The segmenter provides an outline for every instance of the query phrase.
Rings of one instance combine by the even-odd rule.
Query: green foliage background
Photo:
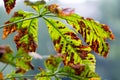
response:
[[[95,19],[100,21],[100,22],[108,24],[111,28],[116,37],[116,39],[110,43],[111,48],[110,53],[107,59],[103,59],[103,58],[96,55],[97,57],[97,68],[96,70],[99,75],[104,79],[102,80],[119,80],[120,68],[119,70],[120,65],[119,63],[120,57],[119,59],[120,53],[119,55],[120,50],[119,48],[120,42],[119,44],[120,38],[119,39],[120,31],[120,27],[119,29],[120,23],[119,25],[120,19],[120,14],[119,16],[120,12],[119,5],[120,1],[118,0],[102,0],[96,4],[100,4],[99,9],[98,7],[99,11],[100,9],[101,15],[100,17],[96,17],[94,16],[96,13],[93,14],[93,16],[89,16],[89,17],[93,17]],[[55,53],[55,50],[54,52],[53,47],[51,48],[52,45],[46,28],[44,24],[42,24],[41,28],[39,32],[41,33],[39,35],[42,37],[39,37],[39,45],[43,45],[39,47],[38,53],[42,54],[46,53],[46,55],[50,53]],[[2,25],[2,23],[6,21],[10,16],[6,14],[5,9],[4,11],[3,7],[0,7],[0,25]],[[14,41],[10,37],[14,37],[13,36],[9,36],[9,38],[6,39],[8,40],[2,41],[4,40],[0,40],[0,45],[3,44],[10,44],[14,50],[16,48],[12,41]],[[22,9],[26,10],[31,11],[28,7],[24,8],[25,6],[22,1],[18,3],[13,12],[17,10],[18,9]],[[3,72],[8,73],[6,72],[10,69],[10,65],[9,67],[8,65],[9,69],[5,69],[5,71]],[[43,60],[39,61],[41,67],[42,64],[43,65],[42,61]],[[0,31],[0,36],[2,36],[2,31]],[[0,63],[0,68],[4,65]],[[34,73],[31,74],[33,74],[37,72],[37,71],[36,69]],[[40,22],[40,24],[43,23],[44,23],[45,22]],[[42,36],[43,33],[46,36]],[[40,65],[37,65],[37,63],[34,64],[38,66]],[[90,2],[93,3],[94,5],[94,2]],[[23,5],[22,7],[20,6]],[[12,12],[11,15],[13,14]],[[34,60],[33,62],[35,62]],[[79,5],[78,6],[79,8]],[[87,10],[86,11],[87,13]],[[89,12],[88,13],[89,15]],[[84,14],[83,15],[84,17]],[[11,68],[12,70],[12,67]]]

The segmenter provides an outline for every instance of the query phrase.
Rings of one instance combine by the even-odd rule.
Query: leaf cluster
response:
[[[100,76],[95,72],[96,61],[95,57],[92,53],[92,50],[93,51],[102,56],[106,58],[109,52],[109,45],[106,40],[109,39],[113,40],[114,39],[114,35],[110,29],[106,24],[102,24],[98,22],[91,18],[85,18],[75,13],[74,14],[74,9],[68,8],[60,8],[60,6],[56,4],[48,4],[43,0],[35,2],[32,2],[28,0],[24,0],[25,4],[29,6],[34,9],[36,13],[24,11],[24,10],[17,10],[9,20],[4,23],[6,24],[0,27],[1,28],[3,28],[3,34],[2,38],[5,39],[11,34],[15,32],[17,33],[14,37],[14,41],[16,45],[17,51],[16,55],[9,46],[0,46],[0,61],[7,64],[0,72],[0,80],[9,79],[13,80],[17,79],[21,80],[26,79],[32,77],[36,80],[50,80],[54,79],[57,80],[61,80],[65,77],[69,78],[72,80],[101,80]],[[45,67],[45,69],[39,67],[39,73],[34,75],[25,75],[25,73],[31,70],[34,70],[34,67],[31,62],[34,56],[35,57],[39,57],[37,56],[43,57],[36,53],[36,50],[39,45],[38,44],[38,30],[40,26],[41,25],[38,25],[39,21],[38,18],[42,18],[45,22],[47,26],[50,37],[54,45],[54,48],[56,52],[56,55],[51,55],[44,61]],[[14,7],[16,3],[16,0],[3,0],[4,2],[5,8],[7,13],[9,14]],[[4,77],[3,76],[3,71],[5,67],[9,64],[17,68],[16,70]],[[30,53],[33,53],[33,56],[30,55]],[[80,38],[78,35],[79,33],[81,36]],[[72,29],[69,27],[71,25]]]

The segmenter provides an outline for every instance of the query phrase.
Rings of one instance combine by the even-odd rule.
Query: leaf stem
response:
[[[64,73],[58,73],[55,75],[59,75],[68,77],[80,80],[83,80],[85,78],[81,78],[80,76],[75,76],[74,74]]]
[[[5,65],[0,71],[1,72],[3,72],[8,65],[9,64],[5,64]]]
[[[16,21],[8,24],[2,25],[1,24],[0,29],[6,26],[12,25],[20,22],[32,19],[42,17],[42,15],[36,15],[38,16],[34,16],[32,17],[19,20]]]

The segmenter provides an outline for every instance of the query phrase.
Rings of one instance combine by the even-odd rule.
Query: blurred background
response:
[[[108,40],[108,41],[110,44],[110,51],[108,57],[105,59],[100,56],[96,55],[95,54],[97,61],[96,67],[96,71],[102,78],[102,80],[120,80],[120,76],[119,78],[120,72],[120,53],[119,55],[120,49],[119,50],[120,46],[120,27],[120,8],[119,6],[120,0],[52,0],[51,3],[56,3],[63,7],[66,7],[75,8],[76,13],[77,13],[85,18],[90,17],[101,23],[104,23],[110,26],[111,29],[115,35],[115,40],[112,41]],[[39,23],[39,46],[37,52],[41,54],[54,54],[55,52],[53,48],[53,44],[52,44],[45,24],[44,21],[40,20]],[[12,11],[10,14],[11,15],[6,14],[2,0],[0,2],[0,25],[3,25],[5,21],[6,21],[12,16],[14,12],[20,9],[28,11],[34,11],[29,7],[24,5],[23,0],[17,0],[16,5],[16,6]],[[15,34],[10,35],[6,40],[2,40],[2,29],[0,29],[0,45],[10,45],[15,52],[16,52],[16,47],[13,41],[13,37]],[[13,67],[9,65],[4,71],[4,74],[6,74],[10,72],[10,71],[14,69]],[[36,67],[44,65],[43,60],[39,60],[37,63],[34,59],[34,65],[38,65]],[[0,63],[0,69],[2,69],[5,65],[6,64]],[[36,72],[31,72],[31,74],[33,74],[37,72],[37,70],[34,71]]]

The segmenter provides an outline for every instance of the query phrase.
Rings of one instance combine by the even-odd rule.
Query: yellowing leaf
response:
[[[11,34],[17,30],[15,23],[14,25],[8,26],[6,26],[4,27],[2,39],[6,39],[9,34]],[[4,24],[9,24],[10,22],[9,21]]]
[[[64,56],[64,63],[65,65],[69,65],[71,63],[75,64],[80,63],[82,64],[82,60],[80,56],[81,53],[82,55],[82,53],[91,51],[90,47],[82,45],[82,41],[77,37],[75,33],[64,25],[64,24],[59,21],[52,19],[48,19],[47,22],[47,24],[51,38],[53,41],[55,48],[57,52],[64,55],[63,58]]]
[[[83,37],[85,42],[97,53],[103,56],[103,57],[107,57],[109,49],[109,46],[107,42],[106,43],[106,39],[114,39],[114,36],[112,32],[107,25],[103,24],[101,24],[98,22],[97,22],[90,18],[85,19],[82,17],[76,14],[73,14],[69,16],[61,16],[61,18],[66,20],[68,23],[69,24],[73,26],[74,29],[75,27],[76,32],[79,32],[82,36]]]
[[[33,66],[31,63],[32,57],[30,56],[21,48],[22,49],[19,49],[16,55],[16,58],[14,60],[16,64],[17,69],[18,68],[16,72],[16,73],[20,73],[24,74],[25,72],[35,68]]]
[[[16,1],[17,0],[2,0],[4,1],[4,5],[7,13],[9,14],[14,7],[15,7]]]
[[[17,46],[17,49],[22,48],[27,52],[35,52],[37,47],[37,43],[38,39],[37,41],[38,37],[37,39],[38,35],[38,19],[35,18],[33,19],[24,20],[12,25],[5,26],[3,32],[3,39],[6,39],[7,36],[12,33],[16,31],[17,31],[17,33],[15,37],[14,36],[14,40]],[[10,23],[23,19],[28,18],[30,18],[35,15],[32,13],[26,12],[21,10],[19,11],[14,13],[14,14],[10,20],[6,22],[6,24]]]
[[[42,8],[43,8],[46,3],[44,0],[32,2],[28,0],[24,0],[24,3],[29,6],[30,6],[39,13],[41,9]]]
[[[51,80],[51,76],[49,76],[49,74],[45,71],[43,69],[43,71],[35,76],[35,79],[38,80]]]
[[[56,50],[59,55],[60,56],[62,57],[64,61],[63,61],[65,66],[69,66],[73,68],[75,70],[75,74],[78,75],[80,75],[80,77],[85,78],[87,80],[91,79],[89,78],[93,78],[95,77],[99,78],[99,76],[95,73],[95,69],[96,61],[94,55],[89,52],[91,52],[91,48],[88,46],[83,45],[82,41],[80,39],[73,31],[68,28],[61,22],[57,20],[44,18],[46,20],[48,28],[50,35],[51,38],[54,44],[54,46]],[[89,74],[91,75],[88,75]]]
[[[56,70],[57,72],[57,70],[59,66],[62,61],[62,58],[53,56],[50,56],[50,57],[46,59],[45,63],[45,67],[50,71],[54,73]]]

